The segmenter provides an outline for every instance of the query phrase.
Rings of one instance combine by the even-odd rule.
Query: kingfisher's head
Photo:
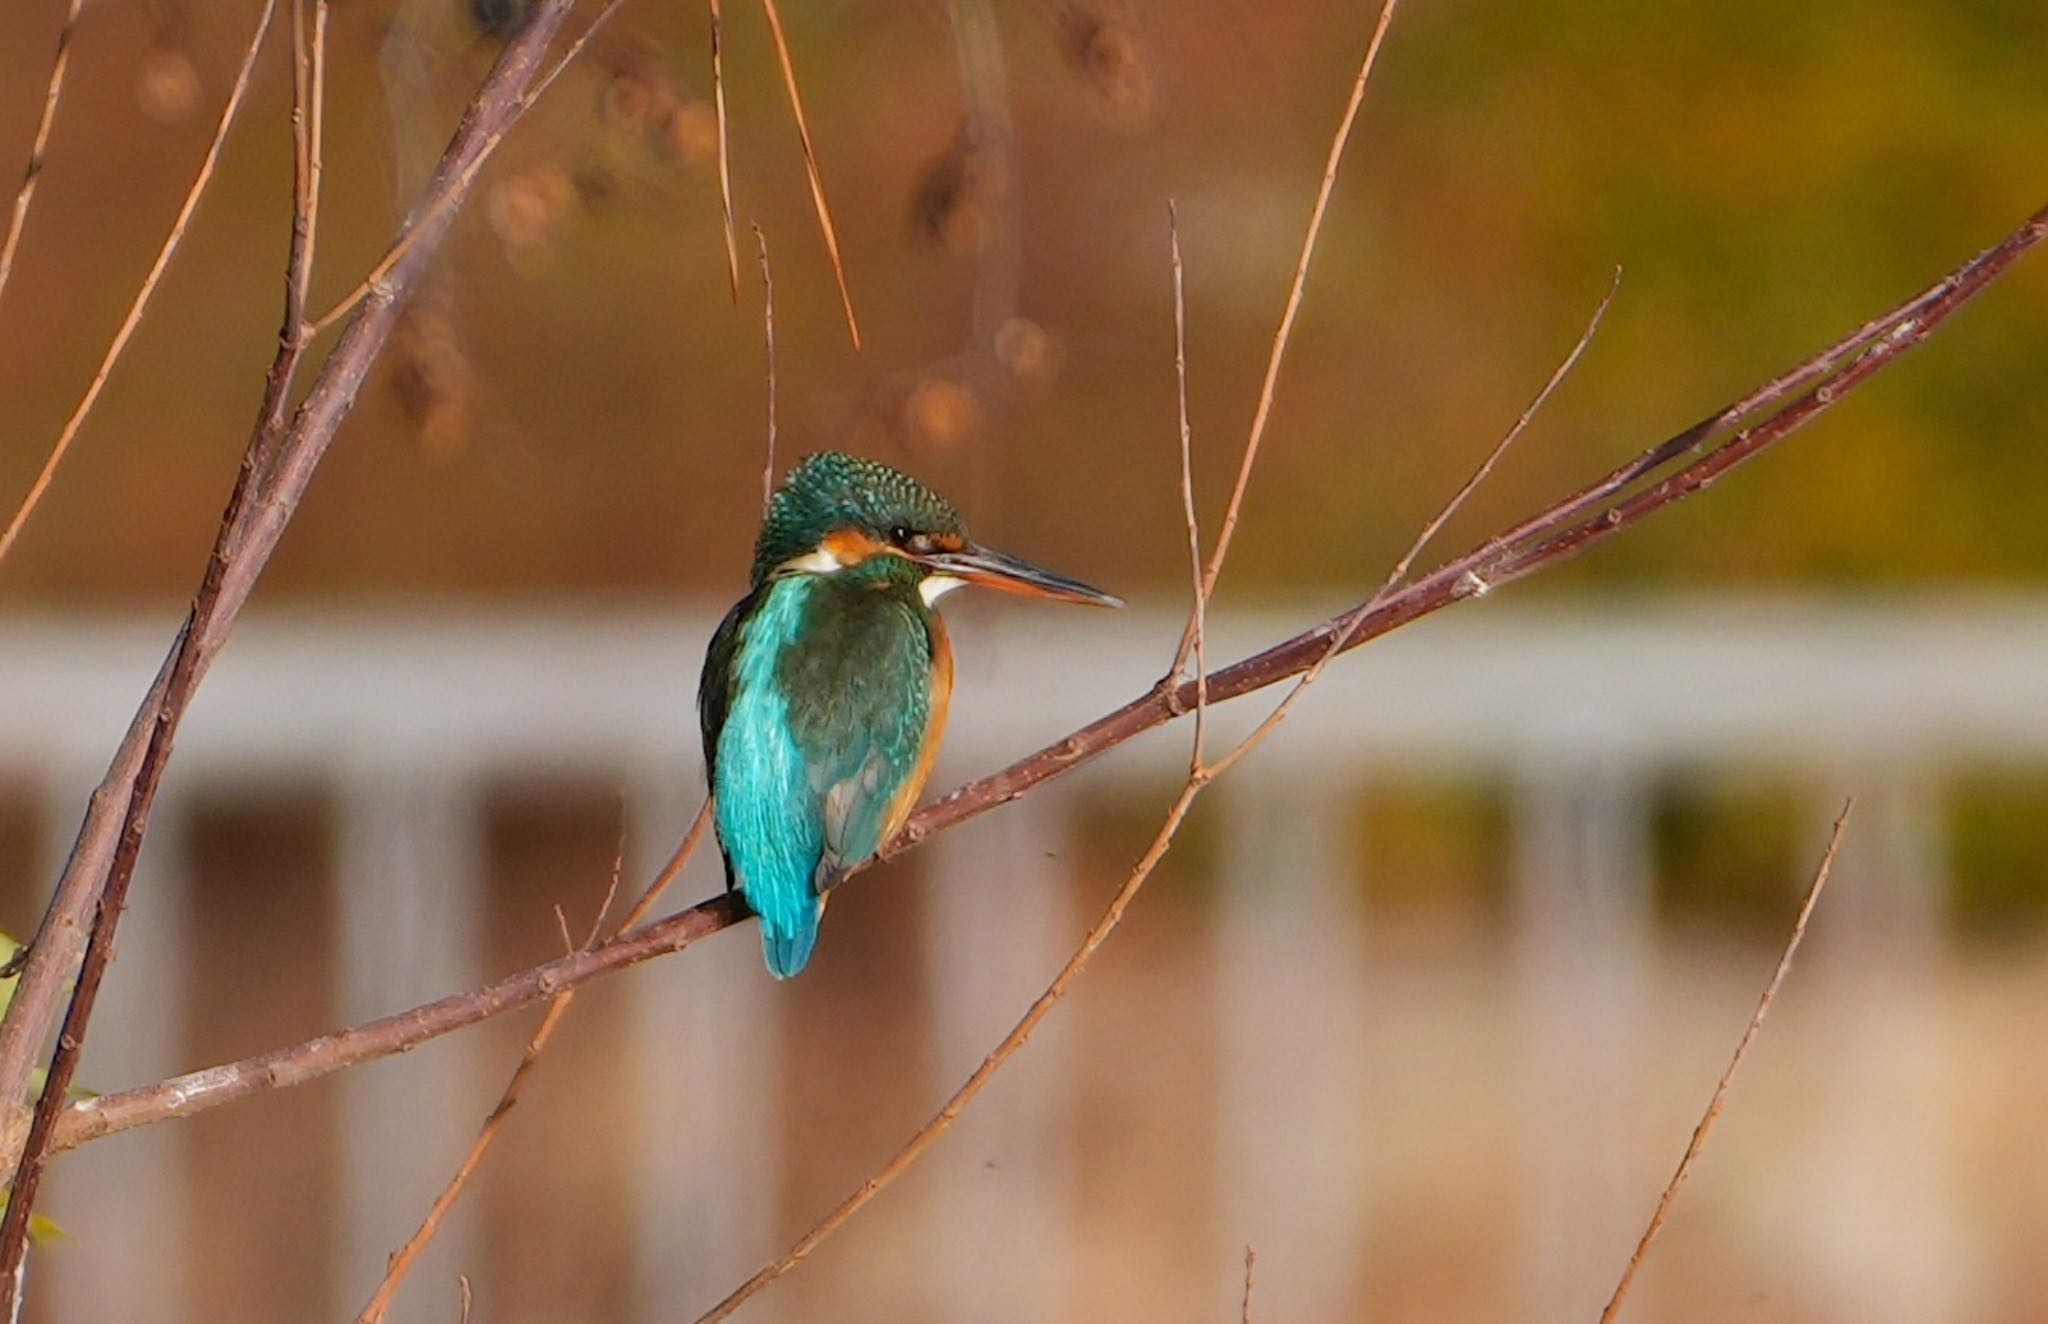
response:
[[[836,575],[881,556],[895,559],[868,567],[888,570],[892,579],[914,583],[927,605],[962,583],[977,583],[1017,593],[1096,605],[1122,606],[1121,600],[1080,582],[971,542],[954,507],[923,483],[888,465],[828,450],[805,457],[788,474],[772,496],[756,547],[752,579],[758,584],[778,574]]]

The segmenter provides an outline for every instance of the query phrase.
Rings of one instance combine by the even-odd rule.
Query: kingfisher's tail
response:
[[[766,916],[760,918],[764,959],[770,973],[778,980],[788,979],[800,973],[808,963],[817,939],[822,905],[810,905],[772,920]]]

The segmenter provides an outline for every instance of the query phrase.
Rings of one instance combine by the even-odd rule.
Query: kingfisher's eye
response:
[[[888,529],[888,537],[893,547],[917,557],[928,556],[938,550],[938,544],[932,535],[903,524],[897,524]]]

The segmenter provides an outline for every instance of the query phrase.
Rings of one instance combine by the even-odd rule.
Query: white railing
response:
[[[1217,1045],[1211,1191],[1220,1229],[1200,1299],[1232,1301],[1242,1244],[1260,1247],[1262,1319],[1358,1319],[1373,1297],[1357,1266],[1374,1233],[1375,1119],[1361,1108],[1375,1066],[1358,1025],[1375,994],[1350,814],[1361,784],[1443,772],[1504,777],[1513,788],[1516,1075],[1498,1082],[1526,1119],[1514,1318],[1590,1318],[1654,1195],[1641,1156],[1660,1174],[1682,1135],[1641,1136],[1641,1075],[1659,985],[1644,788],[1659,774],[1721,764],[1768,767],[1811,788],[1813,845],[1847,789],[1864,796],[1815,980],[1833,1027],[1838,1122],[1797,1180],[1812,1202],[1854,1217],[1810,1222],[1795,1253],[1848,1319],[1952,1319],[1969,1275],[1955,1247],[1930,1077],[1945,826],[1935,791],[1955,771],[2048,759],[2048,603],[2024,598],[1861,605],[1789,600],[1550,609],[1486,602],[1400,632],[1338,665],[1276,741],[1215,791],[1225,844],[1208,991]],[[203,1065],[174,1058],[193,925],[184,842],[191,806],[288,779],[332,793],[337,1005],[353,1020],[478,982],[486,783],[510,775],[600,774],[625,788],[632,834],[628,875],[644,877],[679,835],[700,792],[693,705],[697,664],[714,615],[433,614],[259,618],[240,630],[196,702],[168,776],[86,1074],[109,1087]],[[774,1066],[782,1012],[750,942],[716,943],[630,975],[639,1140],[634,1210],[637,1319],[673,1320],[707,1304],[819,1210],[779,1208]],[[1185,758],[1184,731],[1150,736],[928,847],[925,923],[934,1101],[980,1059],[1065,953],[1079,912],[1061,847],[1080,797],[1109,785],[1155,785]],[[974,1162],[941,1166],[925,1194],[918,1298],[946,1320],[1075,1318],[1070,1266],[1079,1262],[1071,1123],[1090,1063],[1057,1019],[949,1142],[1009,1173],[993,1199]],[[940,784],[1001,765],[1146,688],[1172,650],[1178,617],[970,605],[955,622],[962,671]],[[345,1319],[452,1166],[503,1075],[460,1040],[343,1076],[341,1207],[333,1212],[336,1297],[304,1317]],[[156,666],[174,621],[0,620],[0,779],[40,786],[48,846],[37,886],[46,886],[95,778]],[[59,1209],[90,1228],[39,1271],[62,1319],[187,1321],[192,1229],[171,1212],[194,1173],[179,1126],[112,1139],[60,1160]],[[1223,618],[1210,652],[1222,660],[1293,631],[1313,612]],[[445,1283],[478,1260],[482,1221],[461,1210],[418,1273]],[[1219,713],[1219,740],[1263,710],[1257,697]],[[756,1317],[787,1318],[771,1296]]]

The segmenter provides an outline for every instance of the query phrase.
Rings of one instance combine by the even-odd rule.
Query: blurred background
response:
[[[1468,1321],[1595,1317],[1750,1012],[1844,795],[1861,796],[1848,850],[1802,962],[1632,1300],[1633,1319],[2018,1322],[2048,1314],[2048,1152],[2036,1120],[2048,1073],[2048,518],[2048,269],[2035,258],[1907,359],[1762,462],[1584,560],[1371,646],[1209,800],[1088,977],[952,1136],[742,1319],[1237,1319],[1246,1244],[1258,1248],[1258,1318]],[[182,736],[82,1081],[106,1090],[293,1042],[548,958],[593,916],[622,845],[629,884],[664,858],[701,794],[691,703],[704,640],[743,582],[760,496],[766,399],[755,223],[773,255],[782,457],[839,445],[913,468],[960,502],[978,536],[1125,594],[1120,616],[951,599],[962,684],[937,788],[1004,764],[1142,690],[1169,661],[1185,603],[1165,212],[1176,199],[1186,257],[1197,494],[1212,523],[1228,489],[1325,151],[1374,21],[1371,5],[833,0],[784,8],[865,347],[852,350],[760,8],[727,4],[725,63],[741,282],[734,306],[721,231],[706,13],[633,0],[499,153],[329,458]],[[1215,612],[1219,656],[1238,656],[1365,596],[1566,352],[1619,264],[1622,290],[1587,361],[1436,550],[1449,554],[1738,395],[1992,243],[2044,200],[2048,11],[2032,1],[1525,6],[1416,2],[1398,14],[1336,190],[1268,440]],[[589,989],[393,1319],[454,1320],[464,1272],[483,1321],[688,1319],[806,1228],[914,1131],[1040,989],[1144,845],[1177,784],[1183,733],[1146,739],[849,887],[803,980],[773,985],[746,930]],[[281,20],[192,233],[49,497],[0,571],[0,927],[30,931],[85,801],[196,585],[274,349],[290,198],[290,68]],[[532,1026],[518,1016],[334,1080],[96,1144],[55,1165],[48,1206],[69,1235],[38,1257],[31,1320],[347,1319],[461,1155]],[[83,389],[196,170],[259,8],[247,0],[89,0],[19,263],[0,305],[0,500],[18,501]],[[316,307],[342,296],[376,260],[498,44],[491,9],[447,0],[336,0]],[[0,183],[25,164],[64,5],[44,0],[0,10]],[[679,885],[679,903],[720,885],[707,857]]]

